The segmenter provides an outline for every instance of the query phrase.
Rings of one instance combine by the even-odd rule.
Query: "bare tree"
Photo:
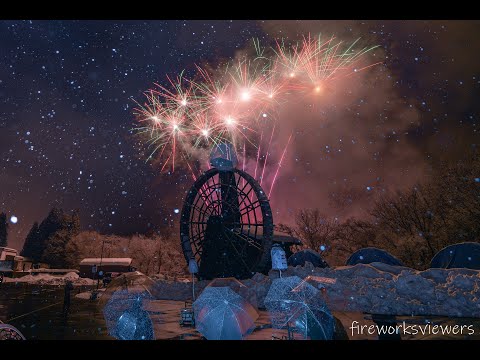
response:
[[[476,241],[480,236],[480,162],[478,157],[473,157],[449,166],[444,166],[444,170],[435,185],[439,200],[446,211],[444,220],[449,240],[460,241]]]
[[[387,195],[380,197],[377,201],[371,213],[377,220],[380,226],[386,227],[395,234],[402,236],[418,236],[427,247],[430,257],[433,257],[438,250],[434,240],[444,229],[444,221],[441,219],[445,218],[444,209],[440,205],[433,191],[427,186],[418,185],[408,192],[397,192],[395,196]]]
[[[300,211],[295,218],[295,225],[279,224],[278,230],[299,238],[310,248],[317,249],[321,245],[326,245],[328,249],[327,255],[330,263],[340,263],[342,258],[348,257],[352,253],[360,248],[373,246],[386,250],[399,258],[408,266],[416,268],[427,268],[433,256],[445,246],[465,241],[478,241],[480,237],[480,157],[475,155],[462,161],[443,165],[421,184],[415,186],[411,189],[382,195],[375,202],[370,213],[373,218],[364,220],[350,219],[342,223],[330,220],[317,209],[308,209]],[[348,192],[337,192],[333,198],[339,207],[356,199],[355,194]]]
[[[142,235],[134,235],[127,238],[114,235],[104,235],[91,231],[81,233],[72,239],[67,247],[67,252],[71,260],[72,266],[77,266],[82,259],[88,257],[100,257],[103,242],[105,242],[104,253],[104,257],[131,257],[134,261],[134,265],[140,271],[148,275],[156,274],[158,269],[164,273],[172,275],[174,274],[183,275],[187,274],[185,261],[178,241],[174,239],[157,235],[150,237],[146,237]]]
[[[163,257],[164,250],[164,246],[162,245],[161,238],[159,238],[157,242],[156,248],[157,266],[157,274],[160,274],[161,272],[163,261],[162,257]]]
[[[337,230],[338,232],[336,236],[336,247],[339,252],[348,256],[352,253],[361,248],[374,246],[378,246],[380,236],[377,226],[372,222],[351,218],[338,225]],[[382,238],[386,241],[385,237]]]
[[[321,213],[319,209],[305,209],[298,212],[295,217],[295,226],[284,224],[279,224],[277,227],[278,230],[297,238],[301,239],[305,246],[318,251],[322,245],[328,249],[332,247],[334,241],[337,235],[337,228],[338,224]]]
[[[480,235],[480,177],[480,161],[476,158],[450,164],[446,164],[427,181],[423,185],[418,185],[409,191],[399,192],[381,197],[376,203],[371,213],[377,220],[379,227],[389,231],[392,238],[397,245],[397,256],[401,258],[411,266],[424,268],[428,266],[433,256],[445,246],[464,241],[476,241]]]

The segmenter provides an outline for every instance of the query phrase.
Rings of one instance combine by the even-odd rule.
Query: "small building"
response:
[[[13,258],[13,261],[9,261],[10,265],[8,270],[1,270],[15,278],[21,277],[30,274],[32,274],[35,269],[49,269],[49,265],[45,263],[36,262],[33,259],[18,255]],[[4,268],[4,266],[2,267],[0,261],[0,268]]]
[[[18,251],[16,249],[5,247],[0,247],[0,261],[13,261],[16,255],[17,256],[18,255]]]
[[[33,268],[34,262],[32,259],[21,256],[16,256],[14,260],[14,265],[13,270],[16,272],[27,272],[31,270]]]
[[[80,263],[80,277],[84,277],[94,279],[98,278],[98,272],[102,271],[104,274],[109,273],[123,273],[135,271],[131,264],[133,260],[130,258],[85,258]]]
[[[16,249],[4,247],[0,247],[0,272],[1,272],[10,277],[18,278],[30,274],[34,274],[43,272],[47,273],[51,272],[49,264],[45,263],[38,262],[33,259],[26,257],[18,255],[18,251]],[[55,271],[55,273],[59,273],[78,272],[78,270],[72,269],[56,269],[61,271]],[[35,271],[39,269],[42,271]]]
[[[18,251],[16,249],[5,247],[0,247],[0,272],[5,274],[8,276],[12,276],[15,266],[15,259],[18,255]]]

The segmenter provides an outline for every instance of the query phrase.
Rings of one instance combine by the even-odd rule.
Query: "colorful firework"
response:
[[[257,162],[255,166],[255,177],[258,169],[262,180],[277,119],[276,110],[280,103],[288,102],[293,94],[322,93],[326,84],[365,69],[378,63],[368,65],[361,68],[356,67],[362,57],[377,46],[357,49],[358,39],[347,46],[333,37],[324,40],[319,36],[313,39],[309,34],[299,43],[287,46],[284,41],[277,41],[274,47],[262,48],[257,40],[253,40],[257,56],[251,58],[245,57],[229,64],[216,77],[197,65],[195,80],[183,78],[183,72],[174,80],[167,76],[168,86],[156,85],[155,89],[148,90],[145,94],[146,100],[143,105],[139,103],[135,111],[139,125],[135,130],[138,134],[143,134],[148,152],[147,160],[157,155],[162,163],[162,170],[169,164],[174,170],[179,161],[188,166],[194,176],[194,172],[188,160],[191,156],[192,149],[209,149],[215,144],[225,141],[232,143],[238,153],[248,154],[246,147],[252,147]],[[260,156],[261,140],[270,138],[264,160]],[[283,152],[272,183],[272,189],[287,148]],[[263,136],[267,128],[272,128],[271,136]]]

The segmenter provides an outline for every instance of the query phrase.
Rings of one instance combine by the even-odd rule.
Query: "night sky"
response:
[[[359,215],[371,202],[371,194],[380,189],[400,188],[426,177],[442,159],[456,160],[478,145],[478,124],[480,105],[480,41],[480,21],[222,21],[35,21],[0,21],[0,210],[17,217],[19,222],[10,224],[10,246],[20,247],[34,221],[42,221],[54,205],[67,210],[80,209],[82,229],[121,234],[142,233],[175,223],[179,216],[174,210],[182,207],[185,187],[191,186],[192,180],[181,172],[159,174],[159,169],[140,156],[138,140],[130,131],[134,126],[133,99],[142,100],[144,92],[156,82],[165,83],[165,74],[174,75],[185,69],[189,71],[197,64],[218,64],[234,57],[256,37],[269,44],[275,38],[297,39],[309,32],[334,34],[349,41],[358,37],[382,47],[374,55],[384,63],[345,87],[361,89],[347,97],[334,99],[320,127],[311,126],[308,120],[296,122],[297,143],[288,154],[287,169],[280,175],[279,186],[290,187],[289,204],[279,191],[271,206],[282,221],[288,212],[306,206],[318,206],[330,216]],[[339,210],[328,201],[339,186],[356,194],[349,210]],[[341,120],[332,121],[329,111]],[[305,141],[297,140],[306,131]]]

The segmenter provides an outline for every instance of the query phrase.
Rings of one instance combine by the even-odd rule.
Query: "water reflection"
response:
[[[91,290],[88,286],[75,287],[72,293],[72,302],[69,315],[66,319],[62,315],[62,310],[64,291],[63,286],[45,286],[17,283],[1,284],[0,291],[0,320],[9,323],[19,329],[27,339],[62,339],[69,340],[114,339],[108,335],[104,317],[102,311],[101,301],[89,301],[88,297],[79,298],[74,295]],[[155,300],[146,308],[153,324],[156,339],[199,339],[203,337],[193,328],[182,328],[179,323],[181,309],[185,306],[183,301]],[[408,316],[396,316],[394,320],[397,324],[402,324],[404,320],[408,324],[424,324],[429,320],[432,324],[457,325],[472,324],[477,332],[472,336],[451,335],[449,336],[421,334],[407,336],[401,335],[401,340],[414,339],[480,339],[480,319]],[[379,321],[378,316],[373,319],[371,315],[358,313],[337,312],[333,312],[336,323],[335,339],[363,340],[361,339],[378,340],[378,335],[374,334],[352,335],[350,327],[354,321],[369,326]],[[256,321],[257,328],[246,339],[260,339],[271,340],[273,334],[278,338],[287,337],[287,331],[272,329],[267,311],[259,311],[260,316]]]
[[[11,324],[19,329],[27,339],[111,339],[107,333],[102,313],[97,308],[94,302],[88,301],[72,301],[70,313],[67,317],[63,317],[62,310],[64,290],[62,286],[45,286],[20,283],[3,284],[0,293],[0,302],[2,306],[0,310],[0,321]],[[76,287],[72,295],[89,290],[87,286]]]

